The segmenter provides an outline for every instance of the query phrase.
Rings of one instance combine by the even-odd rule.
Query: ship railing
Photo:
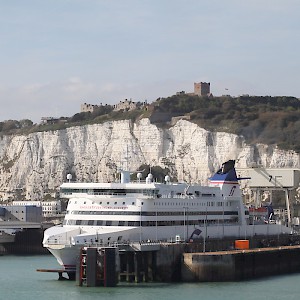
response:
[[[170,241],[166,239],[162,240],[157,240],[137,241],[121,241],[101,242],[97,242],[93,241],[85,242],[79,245],[86,247],[113,247],[117,248],[122,249],[125,247],[135,247],[136,245],[143,246],[156,246],[162,244],[169,243]],[[48,239],[48,245],[63,245],[66,247],[72,247],[73,245],[70,239],[69,240],[56,238]]]
[[[60,238],[49,238],[47,241],[48,244],[55,245],[70,245],[72,244],[70,239]]]
[[[56,245],[72,245],[74,244],[74,240],[73,238],[75,234],[80,234],[81,232],[81,230],[77,228],[75,230],[71,230],[71,231],[51,236],[47,239],[47,243],[49,244]]]
[[[102,242],[95,242],[93,241],[84,243],[84,246],[91,247],[107,247],[105,246],[112,247],[120,247],[136,245],[136,244],[143,245],[154,245],[167,243],[169,241],[166,239],[162,240],[157,240],[137,241],[120,241]]]
[[[96,195],[111,196],[123,196],[127,194],[124,192],[118,192],[120,193],[112,192],[92,192],[88,194],[91,195]]]
[[[168,193],[166,194],[159,195],[159,198],[168,199],[185,199],[189,198],[190,199],[194,199],[196,195],[184,194],[183,193],[177,194]]]

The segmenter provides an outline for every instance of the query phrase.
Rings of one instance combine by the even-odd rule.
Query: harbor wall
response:
[[[265,276],[282,274],[293,272],[300,272],[300,264],[293,262],[296,260],[300,262],[300,236],[286,235],[278,235],[274,236],[254,236],[249,239],[250,250],[239,251],[234,249],[235,243],[235,238],[217,239],[207,239],[205,242],[201,240],[191,243],[165,244],[161,244],[160,249],[156,255],[156,280],[166,282],[197,281],[215,281],[242,280]]]
[[[15,241],[11,243],[6,243],[0,244],[0,255],[9,254],[27,255],[30,254],[49,254],[49,251],[42,246],[42,243],[44,231],[43,229],[24,229],[21,231],[16,232],[15,237]]]
[[[157,251],[156,258],[156,281],[169,282],[181,282],[181,267],[182,255],[186,248],[186,244],[181,244],[162,244],[159,251]]]
[[[181,266],[181,281],[185,282],[214,281],[236,281],[247,280],[262,277],[300,272],[300,245],[295,246],[287,246],[272,248],[265,248],[246,250],[242,250],[224,251],[208,253],[183,253],[183,258]]]
[[[137,250],[119,251],[119,261],[120,271],[118,276],[119,281],[136,282],[134,283],[151,281],[160,282],[192,282],[237,281],[254,279],[262,277],[300,272],[300,245],[286,246],[263,248],[219,251],[197,252],[196,249],[199,245],[182,243],[160,244],[156,250],[147,250],[147,246],[141,251]],[[106,278],[105,274],[99,277]]]
[[[235,238],[198,240],[188,243],[163,243],[159,244],[158,250],[147,252],[135,250],[128,252],[123,252],[123,257],[127,257],[121,267],[126,271],[122,277],[129,281],[133,281],[132,276],[134,276],[136,282],[145,281],[173,282],[214,281],[233,281],[246,280],[266,276],[300,272],[300,236],[286,235],[278,235],[274,236],[255,236],[249,240],[250,250],[234,250]],[[0,244],[0,254],[49,254],[48,250],[42,247],[43,229],[27,229],[16,233],[15,243]]]

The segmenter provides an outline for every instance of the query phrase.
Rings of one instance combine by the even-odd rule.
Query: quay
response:
[[[299,244],[294,246],[286,246],[270,248],[264,248],[245,250],[238,250],[202,253],[184,253],[183,258],[181,274],[183,282],[209,282],[232,281],[236,281],[249,280],[257,278],[270,276],[300,272],[300,248]]]
[[[42,223],[35,222],[17,221],[0,221],[0,230],[11,229],[9,230],[14,230],[33,229],[40,229],[42,225],[40,224]]]
[[[13,254],[44,254],[48,253],[48,250],[42,247],[42,241],[44,232],[44,228],[42,223],[35,222],[17,221],[0,221],[0,255]]]
[[[39,269],[40,272],[58,272],[60,280],[65,279],[61,274],[68,273],[69,279],[76,279],[76,284],[80,286],[115,286],[120,282],[129,282],[133,283],[146,282],[191,282],[234,281],[248,280],[263,277],[300,272],[300,236],[283,235],[265,238],[257,236],[249,240],[241,240],[237,241],[233,239],[219,239],[206,241],[205,246],[203,242],[181,243],[137,243],[118,245],[106,247],[92,246],[83,247],[79,252],[77,270],[72,273],[64,270],[47,270]],[[238,249],[234,247],[242,247]]]

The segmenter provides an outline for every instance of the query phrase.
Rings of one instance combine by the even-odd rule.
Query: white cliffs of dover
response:
[[[60,184],[66,180],[66,174],[71,172],[74,180],[87,182],[98,181],[115,181],[117,172],[121,168],[136,171],[143,163],[170,169],[172,175],[177,177],[179,181],[207,183],[207,178],[224,162],[229,159],[237,159],[237,168],[245,168],[255,164],[270,168],[277,167],[299,167],[299,155],[293,151],[283,151],[274,146],[260,144],[252,145],[247,144],[242,136],[221,132],[210,132],[186,120],[180,120],[172,127],[162,129],[150,123],[149,119],[143,119],[135,123],[128,120],[108,122],[101,124],[79,126],[57,131],[38,132],[27,135],[21,135],[3,136],[0,142],[0,200],[6,200],[17,197],[22,199],[41,200],[47,194],[54,196]]]

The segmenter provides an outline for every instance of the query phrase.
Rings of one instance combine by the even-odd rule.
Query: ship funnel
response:
[[[130,172],[128,171],[121,171],[121,183],[129,183],[130,181]]]

